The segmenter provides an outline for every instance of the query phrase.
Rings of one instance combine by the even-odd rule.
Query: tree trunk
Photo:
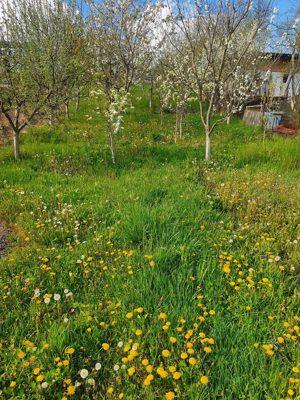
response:
[[[175,118],[175,122],[174,137],[174,142],[177,143],[178,128],[179,124],[179,119],[178,110],[176,110]]]
[[[227,125],[231,124],[230,123],[230,118],[231,120],[230,116],[227,116]]]
[[[51,107],[49,111],[48,122],[48,124],[51,128],[53,125],[53,111]]]
[[[76,112],[77,114],[79,110],[80,98],[80,92],[79,90],[77,95],[76,102]]]
[[[153,83],[151,83],[151,85],[149,93],[149,107],[150,111],[152,111],[153,97]]]
[[[111,127],[108,128],[109,138],[109,144],[111,152],[112,159],[112,163],[115,164],[115,153],[113,139],[113,133]]]
[[[20,157],[20,132],[18,131],[14,131],[13,141],[13,145],[14,155],[15,160],[18,160]]]
[[[183,128],[183,114],[181,111],[180,115],[179,128],[179,134],[180,138],[182,138]]]
[[[205,154],[205,161],[210,161],[211,155],[211,139],[209,131],[206,131],[206,137]]]
[[[66,117],[68,120],[70,116],[69,111],[69,102],[68,100],[65,104],[65,109]]]
[[[163,126],[163,107],[161,107],[160,112],[160,125]]]

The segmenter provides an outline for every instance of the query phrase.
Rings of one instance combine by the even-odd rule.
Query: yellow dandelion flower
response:
[[[17,381],[11,381],[10,383],[10,387],[13,388],[15,387],[17,383],[15,382]]]
[[[71,347],[69,347],[65,350],[66,354],[70,354],[70,355],[74,353],[75,351],[75,349]]]
[[[23,359],[25,357],[25,353],[22,351],[18,353],[17,356],[19,359]]]
[[[129,376],[132,376],[135,372],[135,367],[131,367],[127,369],[127,372]]]
[[[76,389],[75,386],[68,386],[67,390],[67,394],[70,395],[76,394],[75,393]]]
[[[127,320],[128,319],[132,319],[133,317],[133,313],[132,312],[128,312],[126,315]]]
[[[166,378],[168,376],[168,372],[161,367],[160,366],[157,370],[158,376],[159,374],[161,378]]]
[[[177,341],[178,340],[174,337],[170,337],[169,339],[172,344],[176,343]]]
[[[161,312],[159,315],[159,319],[163,319],[161,320],[167,319],[167,317],[166,313]]]
[[[298,367],[293,367],[292,370],[294,373],[299,373],[299,371],[300,371]]]
[[[147,366],[149,363],[148,359],[143,359],[142,361],[142,365]]]
[[[38,375],[40,371],[40,368],[36,368],[33,370],[33,374],[35,375]]]
[[[36,381],[39,382],[43,381],[44,377],[44,375],[39,375],[36,377]]]
[[[169,350],[165,349],[162,351],[162,356],[166,358],[170,357],[171,354]]]
[[[167,400],[171,400],[175,399],[175,393],[171,391],[170,391],[166,393],[165,394],[165,399]]]
[[[277,342],[281,344],[284,343],[284,338],[282,337],[278,337],[277,340]]]
[[[112,394],[114,390],[113,387],[108,387],[107,392],[108,394]]]
[[[209,353],[212,351],[211,347],[208,346],[203,348],[204,352]]]
[[[275,355],[274,354],[274,351],[269,349],[267,350],[266,351],[266,355],[271,356]]]
[[[190,365],[194,365],[193,366],[197,364],[197,362],[196,358],[192,357],[188,359],[190,360],[189,361]]]
[[[137,329],[135,332],[136,336],[141,336],[143,332],[141,331],[143,330]]]
[[[186,352],[182,352],[181,354],[181,358],[184,359],[188,358],[188,354]]]
[[[181,377],[181,373],[179,372],[174,372],[173,375],[173,379],[175,380],[179,380]]]
[[[149,374],[150,373],[153,371],[153,366],[151,365],[147,365],[146,370]]]
[[[154,376],[151,374],[149,374],[146,378],[146,380],[150,381],[150,382],[154,380]]]
[[[204,385],[207,385],[209,381],[209,378],[205,375],[204,375],[200,377],[200,383]]]
[[[103,343],[102,346],[103,350],[108,351],[110,347],[111,346],[107,343]]]

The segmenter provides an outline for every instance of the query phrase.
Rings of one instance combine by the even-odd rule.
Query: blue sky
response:
[[[297,0],[275,0],[274,2],[278,9],[279,9],[280,13],[281,14],[285,14],[297,5],[297,2],[299,6],[299,4]]]

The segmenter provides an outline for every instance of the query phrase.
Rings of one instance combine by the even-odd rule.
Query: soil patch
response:
[[[2,221],[0,221],[0,258],[4,256],[9,246],[9,244],[8,237],[10,232],[11,232],[6,223]]]

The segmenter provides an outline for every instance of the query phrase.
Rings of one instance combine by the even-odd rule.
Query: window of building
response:
[[[283,83],[286,83],[288,80],[289,75],[285,74],[284,76],[283,74]]]

